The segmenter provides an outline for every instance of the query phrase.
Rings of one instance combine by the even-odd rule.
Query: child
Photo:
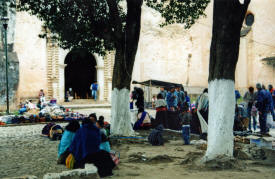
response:
[[[183,111],[184,112],[180,113],[179,117],[181,121],[182,127],[182,135],[184,142],[185,146],[186,145],[190,144],[190,121],[192,120],[192,116],[190,112],[188,112],[188,108],[186,106],[184,109],[183,107]]]
[[[105,150],[105,151],[110,153],[110,145],[108,139],[106,130],[104,128],[104,117],[102,116],[100,116],[98,122],[97,120],[96,125],[100,130],[101,139],[100,148],[101,150]]]
[[[257,118],[258,111],[255,105],[255,101],[251,109],[251,114],[253,121],[253,125],[254,133],[256,131],[257,125],[256,116]],[[249,126],[251,126],[251,120],[250,118]]]

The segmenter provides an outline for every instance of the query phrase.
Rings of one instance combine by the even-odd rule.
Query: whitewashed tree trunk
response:
[[[124,88],[120,90],[119,91],[116,87],[112,92],[112,100],[111,105],[112,103],[111,112],[111,134],[114,135],[125,136],[129,136],[134,135],[134,132],[131,123],[131,117],[129,103],[129,95],[130,93],[128,89]]]
[[[209,82],[209,109],[208,132],[208,145],[205,157],[206,157],[206,160],[211,160],[218,156],[222,156],[233,157],[233,130],[235,110],[235,102],[236,104],[234,89],[234,80],[223,80],[225,79],[217,80],[217,79]]]
[[[129,98],[130,91],[129,91],[132,79],[132,73],[139,40],[140,33],[141,13],[141,7],[143,3],[143,0],[126,0],[127,4],[127,9],[126,26],[124,30],[122,26],[120,17],[117,15],[118,11],[116,1],[112,0],[107,0],[108,4],[110,8],[110,13],[114,16],[113,22],[115,22],[114,27],[116,39],[115,46],[116,52],[112,83],[112,97],[111,101],[112,106],[111,113],[111,135],[130,136],[135,134],[132,128],[131,121]]]
[[[234,91],[235,71],[239,53],[240,33],[243,22],[250,0],[244,0],[242,4],[237,0],[228,0],[224,1],[218,0],[214,0],[213,17],[213,24],[212,39],[210,53],[209,76],[209,97],[208,138],[208,144],[207,151],[205,155],[205,160],[207,161],[215,159],[219,156],[224,157],[233,157],[233,130],[236,100]]]

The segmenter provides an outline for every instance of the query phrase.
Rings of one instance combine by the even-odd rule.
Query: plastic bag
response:
[[[266,125],[269,129],[270,128],[273,126],[273,117],[271,113],[270,112],[267,114],[267,118]]]

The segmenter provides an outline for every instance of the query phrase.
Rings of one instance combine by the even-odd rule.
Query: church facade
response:
[[[55,98],[59,101],[64,101],[65,92],[70,88],[74,88],[76,98],[87,98],[90,96],[88,87],[92,82],[97,81],[99,85],[99,100],[104,101],[110,101],[112,88],[112,74],[114,62],[114,52],[109,52],[104,56],[100,56],[96,54],[91,54],[80,58],[81,54],[76,55],[69,51],[59,48],[57,44],[52,40],[50,36],[46,39],[39,38],[38,35],[43,31],[42,24],[36,17],[30,15],[25,12],[17,12],[14,18],[14,26],[11,26],[14,30],[8,33],[13,33],[13,51],[17,53],[19,67],[18,84],[13,95],[14,104],[26,99],[36,98],[40,89],[43,89],[48,97]],[[207,17],[199,19],[190,29],[184,30],[183,25],[175,24],[160,28],[158,24],[162,21],[161,15],[144,5],[142,11],[142,22],[140,40],[133,72],[132,79],[136,81],[143,81],[151,79],[173,82],[183,84],[190,93],[200,93],[202,88],[207,87],[208,83],[208,69],[210,48],[212,31],[212,9],[213,5],[211,2],[206,10]],[[273,23],[275,19],[275,4],[270,1],[253,0],[250,5],[249,10],[250,17],[244,24],[240,45],[240,50],[239,59],[236,72],[236,88],[242,90],[246,90],[246,88],[260,82],[266,85],[271,84],[275,85],[275,69],[273,61],[275,54],[275,24]],[[82,67],[74,64],[73,59],[88,59],[85,66],[86,72],[81,71]],[[79,73],[84,73],[79,78],[74,78]],[[86,86],[84,91],[77,90],[82,87]],[[6,102],[3,99],[2,105]],[[85,73],[89,76],[85,78]],[[90,76],[86,73],[92,73]],[[73,84],[70,82],[74,80]]]

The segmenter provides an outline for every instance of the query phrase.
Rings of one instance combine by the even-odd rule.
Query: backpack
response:
[[[49,136],[50,131],[51,127],[55,125],[55,123],[49,123],[45,125],[42,130],[42,135],[47,136]]]
[[[49,132],[49,138],[52,140],[61,140],[62,135],[64,131],[63,130],[61,126],[59,125],[55,125],[53,126],[52,126]]]
[[[148,137],[148,139],[149,143],[153,145],[153,146],[157,146],[164,145],[164,142],[162,134],[163,130],[163,126],[161,125],[157,126],[159,127],[155,127],[157,128],[153,130]]]

